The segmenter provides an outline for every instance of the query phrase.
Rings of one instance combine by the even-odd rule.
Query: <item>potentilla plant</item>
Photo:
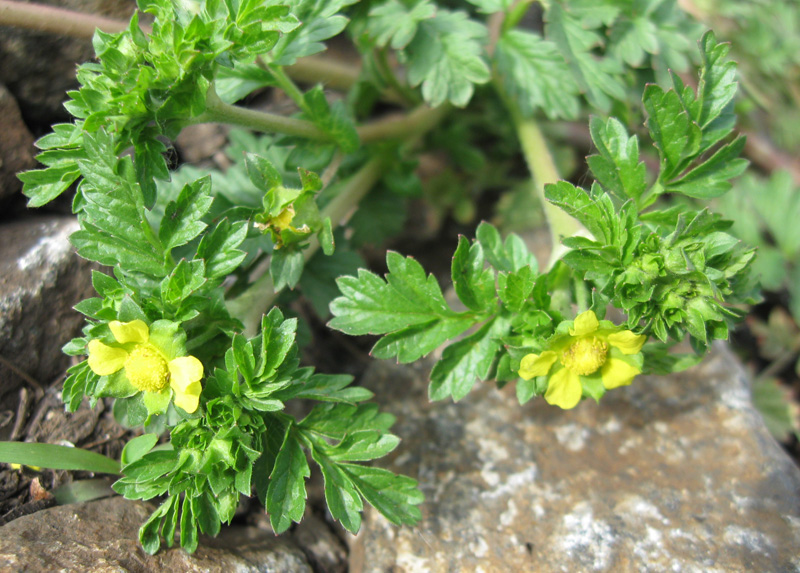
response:
[[[349,375],[322,374],[300,364],[296,320],[276,305],[287,287],[303,294],[322,315],[333,313],[328,326],[351,335],[381,335],[371,354],[412,363],[451,340],[431,372],[430,399],[464,398],[479,379],[515,384],[520,404],[537,396],[562,409],[634,382],[639,374],[672,372],[698,361],[714,339],[724,339],[755,294],[748,268],[755,253],[726,232],[730,224],[701,204],[725,192],[744,167],[741,137],[733,137],[736,70],[711,32],[700,40],[700,77],[695,87],[668,69],[687,70],[696,27],[671,1],[609,2],[552,1],[540,4],[545,26],[539,31],[521,26],[533,1],[472,0],[455,9],[427,1],[139,0],[139,9],[153,20],[145,27],[136,13],[124,31],[94,35],[97,60],[78,67],[80,86],[65,105],[75,119],[37,141],[44,168],[20,174],[32,207],[44,205],[75,185],[73,208],[82,227],[70,239],[81,256],[111,268],[91,275],[97,295],[76,305],[88,324],[64,351],[82,360],[70,369],[61,394],[68,410],[111,397],[118,421],[145,433],[127,443],[114,489],[129,499],[159,499],[161,504],[139,531],[142,544],[149,553],[176,542],[193,552],[200,532],[213,535],[233,517],[241,495],[257,494],[278,534],[304,516],[310,459],[321,469],[329,514],[351,532],[358,531],[365,501],[398,526],[417,523],[423,498],[414,480],[365,463],[393,452],[400,439],[389,432],[393,421]],[[402,229],[407,196],[437,197],[414,173],[419,155],[436,146],[452,158],[448,187],[467,190],[467,181],[510,181],[491,169],[517,153],[517,141],[532,173],[534,194],[541,195],[555,245],[551,259],[540,265],[520,237],[481,222],[473,240],[461,236],[452,259],[452,286],[465,311],[452,309],[435,279],[415,259],[389,251],[385,278],[363,268],[354,248]],[[227,173],[168,168],[168,146],[186,126],[207,122],[226,123],[269,135],[232,132]],[[588,113],[595,154],[587,159],[595,182],[587,190],[560,179],[536,118],[584,121]],[[233,104],[265,86],[284,92],[297,108],[289,117]],[[336,34],[350,39],[362,62],[361,72],[315,57]],[[658,159],[658,174],[647,174],[640,137],[652,140]],[[297,419],[286,411],[287,402],[314,401],[308,414]],[[670,348],[687,337],[695,353],[675,355]],[[346,94],[332,99],[325,84]],[[645,114],[645,129],[629,132]]]

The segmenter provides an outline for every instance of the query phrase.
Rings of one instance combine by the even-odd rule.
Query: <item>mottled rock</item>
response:
[[[136,571],[202,572],[225,573],[233,572],[308,573],[313,572],[302,551],[285,537],[277,537],[254,527],[226,527],[217,538],[202,538],[197,551],[190,555],[178,547],[163,549],[154,556],[147,555],[138,542],[138,528],[146,520],[153,508],[144,503],[127,501],[119,496],[99,501],[56,507],[14,520],[0,529],[0,571],[84,571],[103,572]]]
[[[609,392],[600,405],[588,400],[568,412],[549,406],[541,399],[519,407],[512,386],[500,391],[490,387],[479,388],[458,404],[426,402],[426,366],[396,366],[383,361],[374,365],[361,383],[372,388],[399,420],[393,431],[404,438],[389,467],[418,479],[426,496],[421,524],[415,529],[397,528],[370,509],[361,532],[350,540],[352,572],[527,571],[653,571],[721,572],[738,571],[797,571],[800,565],[800,472],[769,435],[750,400],[748,382],[741,366],[727,348],[719,345],[702,364],[687,372],[666,377],[639,377],[632,386]]]
[[[22,184],[16,176],[17,172],[33,168],[36,164],[34,157],[33,137],[23,121],[17,104],[10,92],[0,83],[0,131],[3,135],[0,139],[0,206],[21,189]]]
[[[69,119],[68,115],[61,105],[67,99],[66,91],[77,88],[75,73],[77,64],[93,59],[94,53],[90,40],[65,37],[52,34],[0,26],[0,83],[4,83],[14,95],[27,119],[44,125]],[[36,0],[41,4],[47,4],[86,13],[122,19],[128,19],[135,9],[136,0]]]
[[[23,378],[4,362],[9,362],[44,385],[48,385],[55,377],[63,373],[69,362],[60,350],[62,346],[78,333],[84,318],[71,308],[78,302],[91,295],[90,264],[76,255],[67,237],[79,227],[74,217],[49,217],[15,222],[0,225],[0,355],[4,360],[0,362],[0,397],[23,382]]]

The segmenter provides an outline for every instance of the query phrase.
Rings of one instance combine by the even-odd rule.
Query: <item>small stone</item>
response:
[[[91,285],[90,263],[78,257],[68,240],[69,235],[79,228],[75,217],[47,217],[14,222],[0,225],[0,356],[5,360],[0,362],[0,397],[24,382],[24,378],[6,363],[34,378],[42,386],[48,386],[57,376],[62,376],[70,360],[61,351],[62,346],[79,333],[84,320],[72,307],[93,292]]]
[[[542,573],[561,571],[790,571],[800,569],[800,500],[800,472],[770,436],[750,400],[748,380],[741,366],[725,345],[718,345],[702,364],[686,372],[662,377],[638,376],[631,386],[609,392],[599,405],[589,399],[566,412],[537,399],[522,407],[516,402],[513,384],[499,391],[487,383],[459,402],[427,402],[427,369],[430,365],[397,366],[386,362],[376,362],[362,379],[399,419],[392,431],[404,439],[386,467],[418,479],[425,496],[422,522],[415,528],[396,527],[370,508],[359,535],[351,537],[351,572],[537,571]]]
[[[313,573],[303,552],[286,537],[276,537],[254,527],[225,527],[217,538],[201,537],[199,546],[195,554],[188,554],[179,547],[163,548],[155,555],[146,555],[138,540],[138,530],[154,508],[146,503],[128,501],[119,496],[97,501],[55,507],[19,518],[3,526],[0,538],[0,571],[91,571],[95,572],[150,571],[227,573],[232,572]]]

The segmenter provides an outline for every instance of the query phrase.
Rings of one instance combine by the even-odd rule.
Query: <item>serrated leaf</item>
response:
[[[481,245],[487,260],[497,271],[514,272],[526,266],[530,266],[534,273],[538,272],[537,261],[520,237],[512,233],[507,236],[504,244],[498,230],[489,223],[481,222],[476,231],[476,238]]]
[[[513,273],[501,273],[498,277],[499,288],[498,293],[504,305],[512,312],[520,312],[525,303],[532,293],[535,282],[535,275],[529,266],[526,266]]]
[[[480,312],[488,309],[496,303],[494,272],[484,267],[484,260],[483,251],[480,242],[471,243],[466,237],[460,235],[458,246],[452,260],[451,276],[456,293],[459,298],[467,307]]]
[[[486,324],[473,334],[446,347],[440,361],[435,364],[431,374],[429,397],[432,401],[444,399],[451,396],[456,402],[467,395],[477,380],[484,380],[488,375],[500,347],[499,338],[507,334],[509,326],[508,319],[497,317]]]
[[[608,192],[616,195],[623,200],[629,198],[637,202],[647,188],[646,171],[646,165],[639,158],[638,138],[634,136],[629,137],[625,128],[616,118],[610,118],[605,121],[594,116],[590,123],[590,130],[593,141],[598,151],[598,155],[592,155],[586,159],[599,184]]]
[[[201,260],[187,261],[183,258],[168,276],[161,282],[161,296],[163,301],[169,305],[177,306],[184,300],[201,288],[206,281],[205,272],[205,263]]]
[[[395,474],[382,468],[370,467],[353,464],[342,464],[342,468],[346,471],[362,497],[391,522],[397,525],[415,525],[421,518],[421,513],[417,506],[424,501],[424,497],[419,489],[416,481],[405,476]]]
[[[427,323],[434,319],[456,318],[458,314],[452,311],[445,301],[434,275],[426,275],[421,265],[411,257],[405,258],[391,250],[387,255],[388,274],[385,281],[370,271],[360,269],[357,277],[342,277],[336,282],[343,295],[331,302],[331,312],[335,315],[328,325],[351,335],[388,333],[408,327]]]
[[[410,3],[397,0],[388,0],[370,9],[367,21],[367,31],[375,40],[378,46],[383,47],[389,45],[396,50],[404,49],[412,40],[416,34],[419,23],[433,17],[436,13],[436,7],[427,0],[417,0]]]
[[[302,251],[290,248],[285,248],[273,251],[270,263],[270,273],[272,277],[275,291],[277,291],[286,286],[293,288],[297,285],[302,275],[305,262]]]
[[[546,29],[546,37],[557,45],[572,72],[573,77],[592,105],[601,110],[606,111],[610,109],[613,99],[625,100],[625,89],[619,77],[622,70],[617,60],[608,58],[598,58],[592,52],[601,42],[601,36],[593,30],[587,29],[577,17],[567,11],[558,3],[552,2],[545,13]]]
[[[408,79],[412,86],[422,85],[422,95],[426,102],[434,108],[447,101],[458,107],[464,107],[470,100],[474,91],[474,85],[488,82],[491,76],[488,66],[482,58],[482,41],[487,35],[486,29],[483,25],[468,18],[466,13],[439,9],[434,18],[423,21],[419,24],[416,35],[407,48],[408,60]]]
[[[280,534],[288,529],[293,522],[298,522],[302,519],[305,509],[306,492],[305,481],[310,475],[310,469],[307,462],[305,453],[290,427],[287,431],[271,472],[266,498],[266,509],[269,514],[272,527],[276,534]]]
[[[326,450],[326,455],[334,462],[368,461],[385,456],[396,448],[400,441],[398,437],[394,435],[372,430],[363,430],[348,433],[338,444]]]
[[[661,160],[661,169],[660,180],[667,181],[680,174],[699,151],[702,138],[702,132],[698,125],[693,122],[677,93],[671,90],[666,92],[656,85],[650,85],[645,89],[643,101],[648,115],[647,126],[654,143],[658,150]]]
[[[315,448],[312,452],[312,457],[323,471],[325,498],[329,510],[334,519],[338,520],[348,531],[354,534],[360,529],[361,521],[361,512],[363,508],[363,503],[360,496],[348,474],[337,464],[324,455]]]
[[[159,238],[162,242],[166,251],[187,243],[199,235],[207,226],[201,219],[209,210],[213,201],[211,194],[211,179],[209,175],[185,185],[175,201],[171,201],[167,204],[164,215],[159,228]]]
[[[211,279],[220,279],[226,276],[238,267],[242,260],[246,257],[246,253],[236,248],[243,242],[247,235],[247,222],[239,221],[232,224],[228,219],[222,219],[211,232],[205,234],[201,240],[197,250],[197,257],[205,260],[206,278]]]
[[[385,335],[373,346],[371,353],[375,358],[384,359],[395,357],[399,363],[408,363],[413,362],[435,350],[445,342],[458,336],[474,325],[474,319],[470,317],[456,317],[448,320],[434,319],[428,322],[411,326]]]
[[[529,117],[541,110],[551,119],[574,119],[579,112],[578,87],[565,60],[554,43],[548,41],[535,34],[520,30],[510,30],[503,33],[496,46],[495,59],[506,93],[518,106],[523,115]]]

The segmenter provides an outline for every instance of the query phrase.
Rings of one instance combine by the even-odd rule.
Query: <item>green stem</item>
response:
[[[208,91],[206,109],[204,113],[191,120],[190,124],[217,122],[231,124],[266,133],[279,133],[297,136],[316,141],[333,141],[331,137],[311,122],[270,113],[234,106],[223,102],[211,87]],[[356,127],[361,142],[365,144],[388,139],[405,139],[424,132],[439,121],[449,108],[446,104],[433,109],[423,104],[409,113],[393,115]]]
[[[339,194],[325,206],[320,213],[322,219],[329,218],[334,226],[345,222],[351,212],[381,177],[387,160],[381,155],[367,162],[347,183]],[[262,316],[274,302],[279,293],[274,290],[272,279],[267,269],[264,267],[264,273],[237,297],[226,302],[230,314],[242,321],[245,327],[244,334],[249,337],[256,335]],[[317,252],[320,245],[315,235],[303,253],[306,263]]]
[[[546,141],[536,121],[531,118],[524,118],[512,108],[511,113],[526,162],[533,177],[534,190],[543,207],[548,223],[550,231],[552,248],[549,261],[545,268],[549,268],[569,250],[560,243],[562,238],[586,233],[585,228],[576,220],[557,207],[546,200],[544,190],[545,184],[557,182],[560,178]]]
[[[205,112],[191,120],[191,124],[208,123],[226,123],[240,126],[266,133],[279,133],[297,136],[316,141],[330,141],[331,137],[311,122],[266,112],[253,110],[231,105],[224,102],[218,97],[212,86],[208,91]]]
[[[57,34],[72,37],[91,39],[96,29],[109,33],[118,33],[128,28],[128,22],[56,7],[5,0],[0,0],[0,25],[16,27]]]

